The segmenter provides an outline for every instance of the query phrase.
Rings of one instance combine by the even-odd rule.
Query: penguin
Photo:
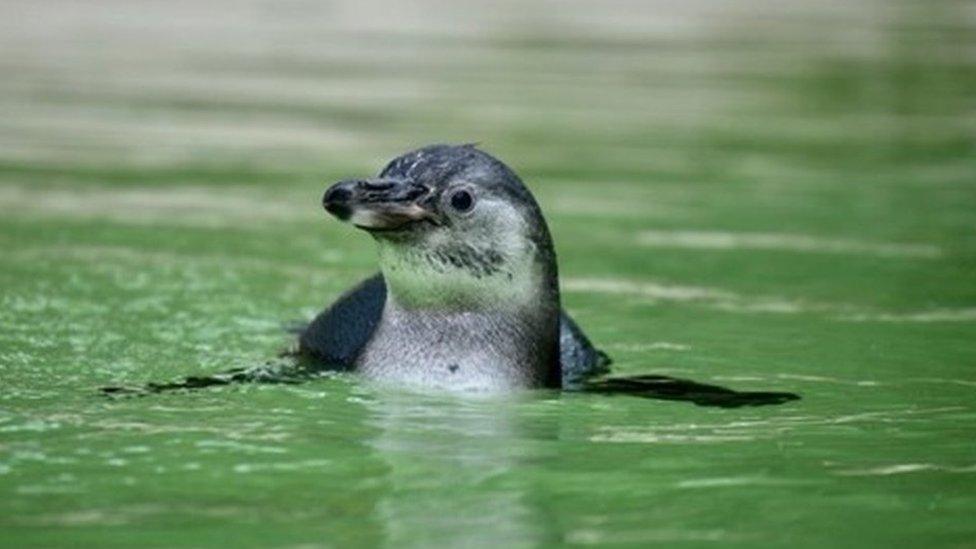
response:
[[[407,386],[495,392],[537,388],[572,388],[608,371],[609,357],[594,347],[575,321],[561,308],[556,255],[548,225],[535,198],[515,172],[499,160],[473,145],[437,145],[416,149],[391,160],[375,178],[342,180],[328,187],[322,198],[323,208],[335,218],[371,235],[377,246],[380,271],[356,286],[323,311],[299,334],[298,353],[326,369],[353,371],[369,379]]]
[[[782,404],[802,398],[790,392],[741,391],[679,378],[649,374],[607,378],[611,358],[594,347],[578,325],[561,307],[556,257],[550,232],[537,202],[518,176],[502,162],[472,145],[434,145],[411,151],[391,161],[375,178],[339,181],[325,191],[322,201],[325,210],[337,219],[369,233],[377,244],[380,272],[357,284],[307,324],[298,328],[298,346],[282,353],[277,361],[138,387],[110,386],[99,388],[103,396],[122,397],[248,383],[288,384],[305,382],[331,371],[350,371],[370,379],[403,386],[498,392],[540,388],[562,389],[609,396],[624,395],[726,408]]]

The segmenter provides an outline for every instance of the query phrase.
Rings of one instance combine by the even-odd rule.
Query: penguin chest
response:
[[[537,386],[541,384],[539,372],[545,372],[542,342],[529,326],[520,324],[500,315],[470,313],[438,314],[412,312],[408,314],[387,311],[370,340],[356,361],[356,369],[368,378],[413,386],[488,391]]]

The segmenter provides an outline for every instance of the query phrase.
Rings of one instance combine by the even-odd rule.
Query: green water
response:
[[[972,546],[976,541],[976,70],[973,8],[966,1],[909,2],[753,2],[498,4],[110,3],[3,2],[0,10],[0,545],[7,547],[248,547],[649,545]],[[564,303],[598,345],[614,357],[616,375],[669,375],[746,391],[788,391],[803,398],[783,405],[726,409],[624,396],[541,392],[499,398],[394,392],[343,375],[293,386],[249,385],[118,400],[97,395],[99,385],[144,383],[261,364],[292,343],[283,326],[309,317],[376,267],[370,238],[326,218],[318,203],[328,181],[372,173],[405,149],[437,141],[479,141],[523,175],[548,216],[559,254]]]

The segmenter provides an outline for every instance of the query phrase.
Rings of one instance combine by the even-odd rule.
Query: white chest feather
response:
[[[472,312],[442,313],[415,310],[405,311],[388,302],[383,319],[357,362],[357,369],[369,378],[411,385],[466,390],[490,391],[542,385],[552,357],[553,338],[548,329],[535,318],[514,316],[509,312],[476,313]]]

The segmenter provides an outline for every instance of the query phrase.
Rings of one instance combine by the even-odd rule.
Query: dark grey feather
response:
[[[299,338],[299,352],[313,359],[327,369],[350,369],[359,353],[369,340],[380,320],[386,297],[386,288],[382,275],[376,274],[347,292],[317,316],[301,334]]]

